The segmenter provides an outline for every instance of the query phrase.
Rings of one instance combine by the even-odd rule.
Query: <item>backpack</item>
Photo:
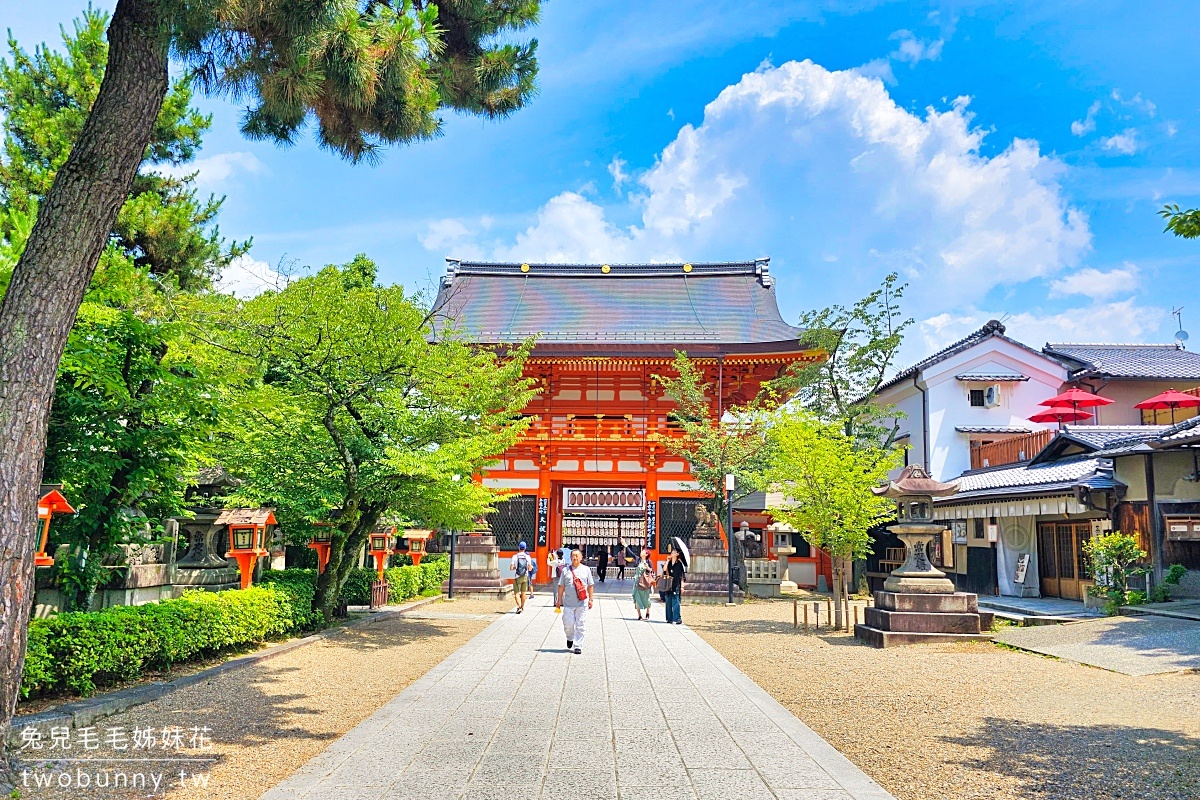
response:
[[[515,575],[518,577],[523,577],[527,575],[529,570],[529,559],[527,555],[522,553],[517,556]]]

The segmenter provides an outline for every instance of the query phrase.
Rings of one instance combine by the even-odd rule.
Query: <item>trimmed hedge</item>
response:
[[[273,585],[253,586],[247,589],[218,592],[188,591],[180,598],[146,605],[114,607],[93,612],[70,612],[31,621],[21,693],[23,697],[50,692],[71,692],[86,696],[100,687],[136,679],[149,670],[162,670],[176,664],[267,641],[307,628],[313,623],[312,592],[296,582],[280,581]]]
[[[21,691],[22,698],[53,692],[70,692],[85,696],[102,687],[139,678],[144,673],[277,638],[316,626],[321,616],[313,607],[317,573],[311,568],[264,572],[258,584],[247,589],[217,592],[187,591],[180,598],[139,606],[119,606],[92,612],[70,612],[31,621]],[[419,567],[408,566],[388,569],[389,603],[397,603],[438,589],[449,574],[449,561],[444,557],[427,558]],[[352,572],[341,594],[350,604],[365,605],[370,601],[370,584],[377,577],[374,570],[362,569]]]

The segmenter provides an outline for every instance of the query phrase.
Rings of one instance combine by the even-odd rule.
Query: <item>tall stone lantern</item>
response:
[[[906,562],[891,573],[884,585],[885,591],[896,592],[934,594],[955,592],[955,585],[944,574],[933,566],[929,557],[929,546],[935,537],[941,536],[945,526],[934,521],[932,516],[933,498],[951,495],[958,491],[956,482],[944,483],[931,478],[922,466],[913,464],[904,468],[896,480],[890,481],[886,486],[873,488],[872,492],[877,496],[896,499],[898,523],[887,528],[902,540],[906,547]]]
[[[855,637],[873,646],[882,647],[918,643],[989,639],[982,631],[990,627],[991,617],[981,618],[975,594],[956,592],[953,582],[932,565],[929,556],[929,543],[946,528],[932,519],[933,498],[953,495],[958,489],[956,483],[945,483],[932,479],[920,465],[911,465],[904,468],[896,480],[872,490],[878,496],[896,499],[898,523],[887,528],[902,540],[906,547],[906,559],[903,565],[893,571],[885,582],[883,591],[875,592],[875,606],[865,610],[865,623],[855,627]]]

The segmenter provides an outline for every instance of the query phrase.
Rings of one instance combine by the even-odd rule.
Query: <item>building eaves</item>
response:
[[[955,427],[955,431],[960,433],[975,434],[1019,434],[1032,433],[1034,428],[1022,426],[1005,426],[1001,425],[989,426],[982,425],[978,426],[965,425]]]
[[[1005,335],[1005,327],[999,320],[990,320],[984,326],[958,341],[914,364],[902,370],[880,386],[877,392],[886,390],[912,378],[928,368],[944,361],[990,338],[999,338],[1019,348],[1043,358],[1045,354]]]
[[[1044,354],[1061,362],[1070,370],[1072,380],[1091,377],[1111,379],[1177,380],[1182,381],[1200,380],[1200,353],[1189,351],[1176,344],[1051,343],[1047,343],[1043,349]]]
[[[1077,486],[1087,486],[1094,489],[1117,488],[1124,485],[1114,479],[1111,461],[1086,455],[1040,465],[1009,466],[964,472],[957,480],[960,491],[953,495],[935,500],[936,505],[953,505],[966,500],[975,500],[993,497],[1035,496],[1071,490]]]

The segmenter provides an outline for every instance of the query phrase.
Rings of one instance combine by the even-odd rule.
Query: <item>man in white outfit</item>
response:
[[[587,612],[593,605],[594,597],[594,580],[589,568],[582,564],[582,553],[573,549],[569,566],[563,570],[558,582],[556,605],[562,608],[562,616],[568,651],[581,655],[581,644],[584,638]]]

